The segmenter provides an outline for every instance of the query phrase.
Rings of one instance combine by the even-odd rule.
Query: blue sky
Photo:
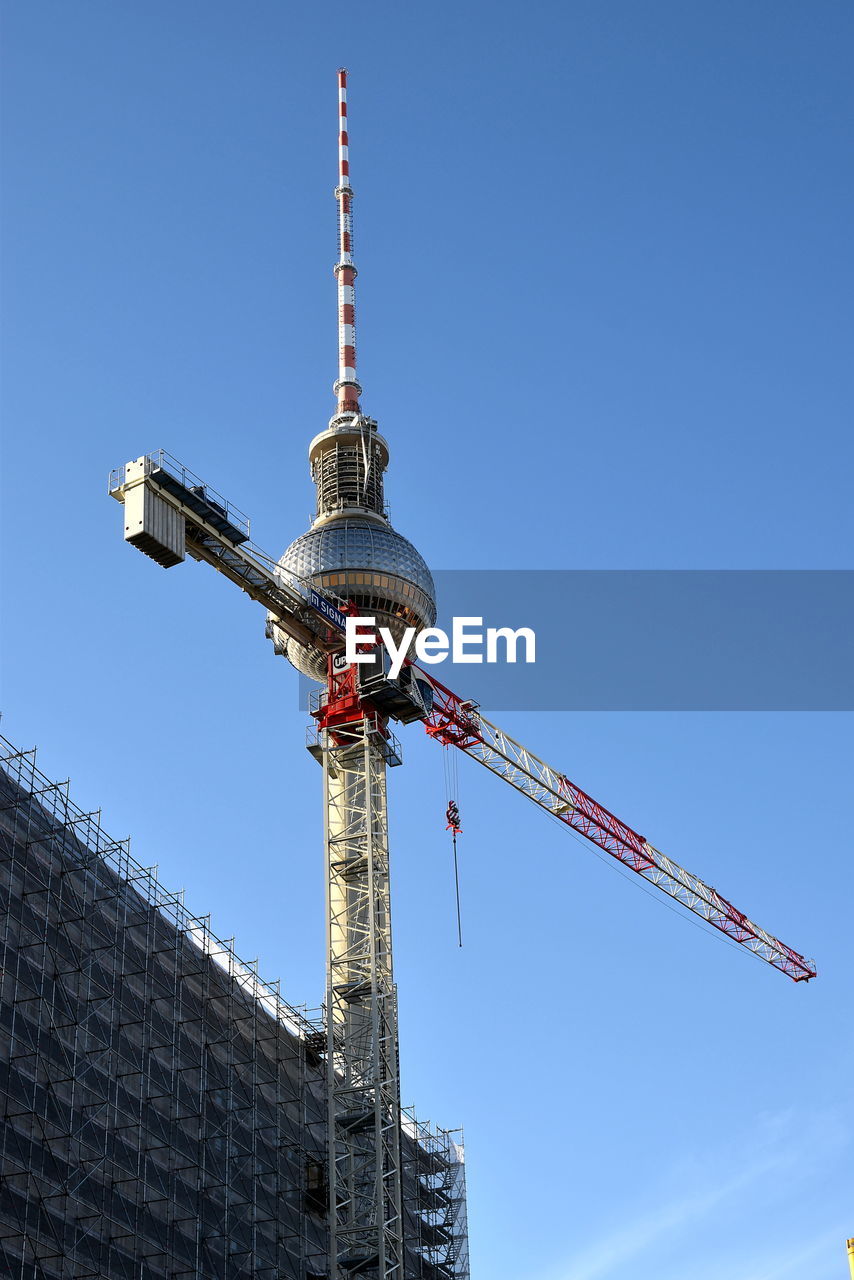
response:
[[[305,446],[330,416],[335,365],[335,68],[349,65],[362,399],[392,445],[388,490],[394,521],[436,568],[835,568],[851,566],[851,13],[844,3],[446,5],[128,4],[35,2],[4,8],[4,730],[92,807],[202,913],[298,1002],[319,1003],[323,978],[320,773],[305,751],[294,673],[265,644],[261,611],[195,563],[165,573],[121,543],[119,509],[105,496],[107,469],[156,446],[168,448],[251,514],[256,541],[276,553],[306,527],[312,501]],[[405,733],[406,767],[391,775],[397,973],[401,991],[404,1094],[426,1118],[467,1127],[473,1274],[491,1280],[836,1280],[845,1274],[844,1235],[854,1233],[851,984],[850,717],[839,714],[512,713],[505,726],[772,931],[819,961],[819,980],[799,987],[646,895],[476,765],[460,761],[465,948],[456,949],[441,753],[414,728]]]

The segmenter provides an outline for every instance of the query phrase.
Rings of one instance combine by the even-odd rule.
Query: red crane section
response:
[[[483,716],[475,703],[462,699],[420,668],[419,677],[427,680],[433,689],[433,708],[425,723],[427,734],[443,744],[455,746],[527,796],[532,801],[715,928],[797,982],[806,981],[816,976],[815,964],[754,923],[713,888],[671,860],[562,773],[555,770]]]

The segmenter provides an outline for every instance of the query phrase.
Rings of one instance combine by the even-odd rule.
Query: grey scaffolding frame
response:
[[[164,891],[155,871],[133,860],[126,841],[112,841],[101,828],[99,814],[85,814],[69,801],[67,784],[53,784],[36,769],[34,752],[15,752],[4,742],[0,834],[3,838],[3,1041],[5,1111],[0,1246],[4,1274],[57,1276],[197,1280],[200,1276],[294,1278],[322,1273],[326,1249],[325,1208],[310,1201],[309,1171],[324,1162],[325,1088],[319,1061],[307,1046],[319,1025],[281,998],[277,983],[267,983],[211,930],[209,919],[189,913],[181,895]]]
[[[127,840],[115,841],[102,829],[100,812],[86,813],[69,799],[68,783],[54,783],[36,767],[35,751],[17,751],[0,736],[0,1106],[4,1118],[0,1147],[0,1269],[13,1280],[163,1280],[244,1280],[323,1280],[328,1268],[326,1020],[282,999],[278,982],[265,982],[210,925],[161,884],[156,870],[133,859]],[[407,1112],[400,1130],[405,1280],[468,1280],[462,1153],[451,1132],[424,1125]]]

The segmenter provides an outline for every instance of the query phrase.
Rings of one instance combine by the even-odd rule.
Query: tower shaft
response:
[[[303,664],[314,676],[325,675],[328,689],[316,710],[324,778],[327,956],[326,997],[330,1280],[347,1280],[356,1274],[374,1280],[404,1280],[404,1225],[402,1207],[401,1132],[397,999],[393,975],[386,784],[387,762],[399,763],[385,717],[361,692],[357,666],[341,666],[316,652]],[[335,267],[338,293],[339,359],[336,412],[326,429],[313,439],[308,453],[317,490],[317,511],[313,526],[302,542],[312,558],[300,575],[346,599],[355,611],[394,625],[431,625],[435,617],[432,578],[413,548],[391,529],[384,510],[383,475],[390,455],[376,423],[361,412],[356,374],[355,303],[346,71],[339,71],[338,261]]]

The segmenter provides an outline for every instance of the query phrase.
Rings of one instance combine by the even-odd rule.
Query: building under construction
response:
[[[34,751],[19,752],[3,738],[0,783],[0,951],[0,1101],[4,1110],[0,1154],[0,1274],[9,1280],[236,1280],[317,1280],[328,1273],[327,1115],[323,1025],[283,999],[277,983],[268,983],[174,893],[131,857],[127,841],[114,841],[103,831],[98,813],[84,813],[70,801],[67,784],[55,784],[37,769]],[[406,1276],[412,1280],[442,1280],[468,1276],[463,1154],[458,1134],[428,1126],[405,1112],[401,1132]]]

